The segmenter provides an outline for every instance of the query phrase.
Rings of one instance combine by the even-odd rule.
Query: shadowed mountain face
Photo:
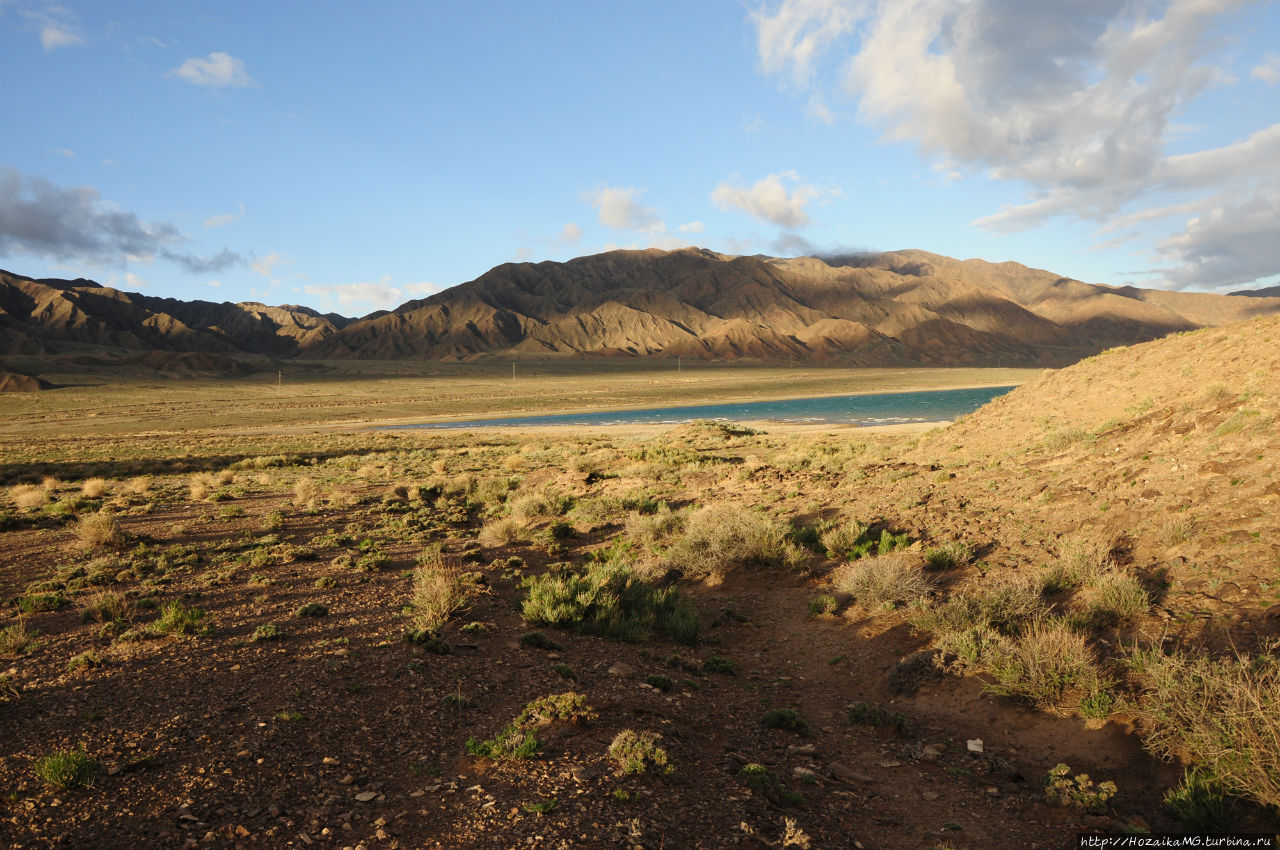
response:
[[[1105,348],[1280,311],[1280,298],[1247,298],[1090,285],[1012,263],[965,262],[916,250],[844,259],[734,257],[694,248],[673,251],[616,251],[565,262],[504,264],[467,284],[354,321],[301,308],[160,299],[105,288],[88,281],[34,280],[0,272],[0,355],[68,354],[103,349],[326,359],[464,360],[484,357],[651,356],[726,359],[799,360],[873,366],[918,365],[1063,365]]]

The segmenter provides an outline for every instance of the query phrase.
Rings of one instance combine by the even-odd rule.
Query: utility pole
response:
[[[678,373],[682,373],[682,357],[678,356]]]
[[[282,389],[282,370],[278,370],[278,389]]]
[[[517,362],[513,361],[512,366],[512,380],[515,381],[516,379],[516,363]]]

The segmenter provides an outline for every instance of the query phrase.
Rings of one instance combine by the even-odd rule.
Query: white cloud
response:
[[[174,76],[193,84],[217,88],[230,87],[245,87],[257,84],[248,73],[242,60],[221,52],[213,52],[204,58],[195,57],[186,59],[178,68],[168,72],[168,76]]]
[[[1169,272],[1168,281],[1196,280],[1210,286],[1214,269],[1230,280],[1247,268],[1262,273],[1269,252],[1249,249],[1235,265],[1209,259],[1216,247],[1231,243],[1224,234],[1245,232],[1271,213],[1264,187],[1280,175],[1280,124],[1231,144],[1168,156],[1171,139],[1187,151],[1196,137],[1178,120],[1206,89],[1233,84],[1234,78],[1213,60],[1230,45],[1217,36],[1247,0],[1046,0],[1035,4],[1006,0],[766,0],[768,7],[754,13],[761,69],[805,91],[812,114],[828,84],[837,84],[856,102],[859,119],[881,130],[886,140],[911,142],[944,173],[980,173],[1027,187],[1025,198],[973,223],[998,232],[1030,228],[1058,216],[1095,220],[1108,230],[1165,217],[1175,208],[1193,216],[1185,231],[1153,249],[1162,257],[1184,259],[1185,275]],[[1269,52],[1249,75],[1266,84],[1280,83],[1280,56]],[[1223,203],[1230,196],[1251,199],[1250,204]],[[1280,232],[1279,212],[1270,233]],[[839,75],[821,73],[834,65]]]
[[[701,233],[705,231],[705,226],[703,222],[698,221],[691,222],[679,225],[678,230],[679,232],[688,233]]]
[[[77,159],[77,155],[73,150],[62,148],[64,149],[54,149],[46,152],[50,155],[60,156],[67,159]]]
[[[134,291],[149,288],[150,282],[144,279],[132,272],[125,272],[125,284],[130,291]]]
[[[803,109],[805,115],[825,125],[830,126],[835,123],[835,114],[825,103],[820,96],[814,94]]]
[[[428,282],[409,283],[402,286],[392,285],[392,275],[385,275],[377,282],[361,282],[333,285],[308,285],[303,288],[306,293],[324,299],[327,306],[336,298],[340,310],[355,309],[366,312],[377,310],[391,310],[408,300],[408,296],[426,295],[439,291],[440,287]]]
[[[1280,83],[1280,55],[1268,53],[1263,60],[1251,70],[1250,77],[1269,85]]]
[[[48,23],[41,28],[41,41],[43,48],[48,52],[59,48],[80,45],[84,43],[83,37],[71,30],[57,23]]]
[[[769,174],[748,188],[725,181],[720,182],[712,192],[711,198],[716,207],[723,210],[734,208],[742,210],[757,218],[788,228],[798,228],[807,225],[809,220],[806,209],[808,203],[825,195],[839,194],[838,190],[824,189],[800,182],[800,176],[794,171],[789,170],[774,174]],[[789,192],[784,181],[795,184]]]
[[[785,0],[771,14],[761,8],[750,15],[757,28],[757,43],[761,68],[768,74],[787,75],[796,86],[803,86],[809,83],[814,73],[814,65],[818,57],[844,36],[850,33],[864,13],[865,3],[846,0]]]
[[[262,257],[253,256],[250,263],[250,267],[256,272],[262,276],[270,278],[274,273],[274,269],[280,265],[287,265],[292,263],[291,259],[285,255],[274,252]]]
[[[245,205],[241,202],[237,213],[230,213],[215,215],[204,220],[203,225],[206,228],[215,228],[225,226],[243,218],[245,214]]]
[[[583,198],[597,210],[599,221],[611,229],[628,230],[653,234],[666,232],[666,226],[661,218],[658,210],[641,205],[638,200],[645,190],[632,187],[612,187],[604,185],[596,189],[584,194]]]
[[[1280,273],[1280,240],[1276,240],[1277,224],[1280,220],[1280,180],[1273,180],[1239,203],[1218,205],[1187,221],[1183,230],[1169,237],[1159,247],[1160,255],[1179,264],[1163,271],[1164,281],[1176,288],[1196,287],[1217,288],[1251,282]]]
[[[572,244],[581,241],[583,234],[581,227],[573,221],[564,226],[560,235],[560,241]]]

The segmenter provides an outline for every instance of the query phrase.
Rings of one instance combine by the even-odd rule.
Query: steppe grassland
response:
[[[244,378],[194,377],[169,379],[48,375],[61,389],[0,396],[0,435],[34,435],[37,440],[52,434],[117,434],[222,428],[240,430],[457,419],[809,396],[1020,384],[1042,373],[1036,369],[859,369],[655,362],[624,363],[577,360],[519,363],[513,380],[510,363],[448,364],[334,362],[323,364],[285,364],[281,375],[273,369]]]
[[[795,434],[704,423],[656,435],[365,432],[222,434],[215,432],[75,436],[7,446],[6,552],[22,551],[0,577],[18,612],[6,622],[0,652],[19,658],[42,647],[48,660],[88,674],[137,642],[166,635],[248,634],[251,641],[272,641],[291,629],[230,601],[229,593],[307,599],[291,616],[324,617],[339,587],[373,583],[398,608],[399,631],[429,652],[444,652],[484,624],[471,609],[493,593],[519,607],[529,627],[569,630],[632,641],[660,635],[696,646],[702,625],[684,602],[702,584],[760,572],[811,584],[813,616],[910,623],[939,653],[907,659],[890,674],[905,683],[951,673],[979,675],[992,692],[1056,712],[1101,720],[1120,713],[1143,718],[1151,747],[1196,766],[1170,799],[1189,821],[1211,819],[1231,796],[1274,807],[1278,756],[1265,707],[1276,703],[1278,677],[1265,652],[1240,658],[1161,653],[1150,607],[1165,593],[1160,578],[1117,559],[1117,541],[1091,524],[1067,537],[1051,533],[1043,511],[1015,497],[992,498],[1009,521],[984,528],[963,506],[981,490],[999,491],[1018,473],[949,456],[946,466],[921,462],[918,438],[843,431]],[[1142,532],[1163,546],[1178,545],[1192,532],[1155,517]],[[81,609],[85,626],[41,635],[42,620],[72,606]],[[1247,744],[1244,757],[1222,758],[1207,748],[1222,736]],[[1207,688],[1221,714],[1178,712]],[[715,656],[732,671],[732,645]],[[530,747],[519,724],[515,751]],[[672,575],[695,584],[669,585]]]

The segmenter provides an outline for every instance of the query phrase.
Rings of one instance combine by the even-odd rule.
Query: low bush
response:
[[[763,725],[767,728],[791,731],[803,736],[808,736],[810,729],[808,723],[795,711],[791,709],[774,709],[767,712],[762,719]]]
[[[489,548],[496,548],[528,540],[530,532],[527,524],[513,517],[503,517],[487,521],[479,532],[476,539],[483,546]]]
[[[84,597],[80,600],[81,616],[82,621],[87,622],[95,621],[103,623],[125,622],[130,621],[136,616],[136,607],[128,597],[117,591],[106,590]]]
[[[1127,660],[1141,687],[1136,713],[1146,731],[1144,742],[1149,749],[1163,757],[1180,758],[1200,770],[1199,780],[1230,794],[1271,807],[1280,807],[1280,703],[1280,662],[1275,645],[1267,644],[1256,654],[1217,658],[1207,655],[1165,655],[1157,649],[1134,651]]]
[[[1101,690],[1103,683],[1094,656],[1084,637],[1063,620],[1048,618],[1037,620],[1016,636],[1000,639],[988,653],[987,666],[996,680],[985,685],[987,692],[1023,699],[1043,707],[1060,707],[1069,695],[1086,696]]]
[[[738,774],[753,792],[760,794],[775,805],[799,805],[805,802],[804,794],[788,791],[777,774],[758,763],[751,763],[744,766]]]
[[[665,750],[656,743],[662,737],[655,733],[646,731],[638,732],[631,729],[624,729],[615,736],[608,749],[609,756],[624,774],[642,774],[651,765],[667,775],[674,769],[668,762],[668,756]]]
[[[735,570],[754,567],[767,568],[803,569],[809,565],[810,555],[790,541],[790,525],[762,513],[737,505],[711,505],[695,511],[688,516],[681,534],[674,539],[664,558],[664,563],[690,579],[718,581]]]
[[[609,561],[603,563],[589,564],[580,572],[541,575],[524,579],[526,595],[522,605],[523,614],[530,624],[574,629],[580,632],[633,642],[647,639],[655,632],[663,633],[681,643],[696,645],[700,628],[700,620],[693,604],[673,587],[660,588],[644,580],[625,562]]]
[[[837,568],[832,574],[832,581],[838,591],[851,596],[866,608],[890,608],[925,598],[930,590],[930,585],[922,570],[910,559],[900,554],[887,554],[863,559]]]
[[[518,716],[492,739],[481,741],[474,738],[469,739],[465,745],[467,752],[476,756],[498,760],[521,758],[530,758],[538,752],[539,743],[531,730],[555,722],[577,724],[593,720],[597,716],[587,703],[584,695],[576,692],[566,692],[536,699],[527,704]]]
[[[1150,606],[1150,597],[1142,582],[1130,572],[1114,569],[1101,575],[1088,589],[1084,596],[1090,623],[1098,627],[1107,627],[1130,624],[1145,614]]]
[[[185,606],[177,602],[171,602],[162,609],[159,617],[150,627],[154,633],[183,636],[207,636],[213,631],[208,619],[208,612],[202,609]]]
[[[327,616],[329,612],[329,607],[321,603],[312,602],[304,604],[297,609],[295,616],[302,618]]]
[[[967,545],[959,541],[954,541],[927,549],[924,554],[926,566],[930,569],[940,570],[953,568],[967,563],[972,557],[972,551]]]
[[[17,656],[24,655],[36,646],[38,633],[36,630],[28,628],[24,622],[20,622],[0,629],[0,655],[7,656]]]
[[[470,585],[464,580],[461,560],[444,556],[436,549],[423,558],[414,571],[411,603],[413,607],[415,627],[436,631],[467,603],[470,593]]]
[[[1061,805],[1077,806],[1096,813],[1104,811],[1107,803],[1117,792],[1117,787],[1114,782],[1106,781],[1095,784],[1088,774],[1078,774],[1071,777],[1069,765],[1061,763],[1050,770],[1045,778],[1046,798],[1049,802]]]

